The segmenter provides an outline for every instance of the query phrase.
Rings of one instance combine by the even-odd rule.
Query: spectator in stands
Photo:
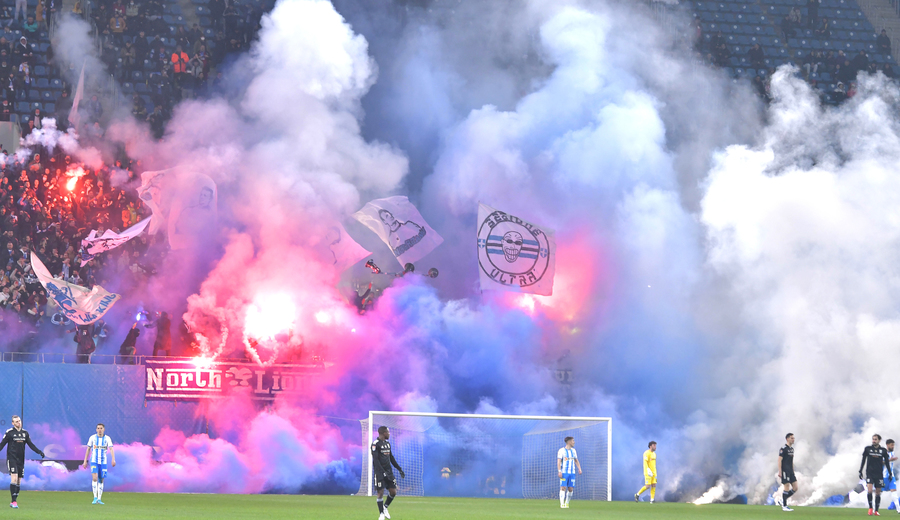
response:
[[[26,36],[21,36],[19,42],[15,47],[13,51],[13,63],[17,66],[23,62],[31,63],[33,56],[31,49],[28,45]]]
[[[803,58],[802,67],[804,71],[806,80],[807,78],[808,80],[811,74],[816,74],[818,69],[819,59],[817,55],[816,51],[811,51]]]
[[[88,103],[87,110],[88,120],[91,122],[98,122],[103,114],[103,108],[101,103],[99,100],[97,95],[92,95]]]
[[[829,64],[829,72],[836,75],[839,67],[842,67],[847,58],[843,51],[844,50],[839,50],[836,55],[832,52],[829,53],[828,66]]]
[[[126,356],[125,364],[134,364],[134,359],[133,357],[136,351],[136,341],[140,334],[137,321],[132,326],[121,346],[120,345],[119,356]]]
[[[27,15],[27,0],[15,0],[15,11],[13,19],[14,21],[18,22],[19,17],[19,13],[21,12],[23,21],[25,20]]]
[[[77,325],[75,330],[76,334],[74,339],[77,345],[76,351],[78,363],[89,363],[90,355],[97,349],[93,339],[93,325]]]
[[[814,29],[818,21],[818,11],[821,0],[807,0],[807,27],[810,29]]]
[[[731,55],[730,51],[725,43],[723,42],[715,49],[713,55],[715,64],[722,67],[727,66],[729,59]]]
[[[157,335],[154,345],[153,356],[157,356],[159,352],[164,352],[166,356],[171,355],[171,322],[168,316],[167,312],[161,312],[160,316],[155,325],[157,329]]]
[[[882,71],[887,78],[893,79],[896,77],[892,67],[889,62],[888,64],[885,64]]]
[[[146,120],[147,116],[146,105],[143,99],[139,94],[135,93],[132,99],[133,104],[132,109],[132,114],[136,119],[141,120]]]
[[[768,92],[767,91],[766,86],[761,76],[755,76],[751,82],[754,89],[761,99],[767,102],[769,102]]]
[[[0,105],[0,121],[7,122],[11,120],[11,108],[7,99],[3,99]],[[5,196],[5,193],[1,194]]]
[[[851,82],[846,94],[847,99],[851,99],[852,98],[856,95],[857,91],[857,87],[855,82]]]
[[[149,45],[147,41],[145,32],[143,29],[138,32],[138,36],[134,39],[135,58],[137,63],[142,63],[147,57],[149,50]]]
[[[23,25],[23,31],[28,35],[32,36],[36,33],[38,28],[38,25],[33,16],[28,16],[25,23]]]
[[[216,30],[224,30],[224,19],[223,17],[225,9],[225,0],[210,0],[208,6],[210,13],[210,17],[213,24],[213,28]]]
[[[179,86],[183,85],[186,79],[188,65],[190,58],[182,49],[181,45],[177,45],[175,51],[171,57],[172,68],[176,83]]]
[[[114,42],[118,45],[121,45],[123,41],[123,37],[127,24],[124,14],[120,15],[116,14],[109,20],[109,29],[113,37]]]
[[[802,16],[800,9],[797,7],[793,7],[788,15],[792,24],[794,28],[798,28],[801,26]]]
[[[823,17],[820,22],[819,27],[814,30],[814,34],[819,37],[824,38],[830,38],[831,35],[830,24],[827,18]]]
[[[8,75],[8,79],[5,81],[4,90],[4,94],[5,98],[13,102],[17,101],[18,94],[20,90],[19,87],[19,83],[15,73],[11,71]]]
[[[129,73],[134,72],[136,65],[136,50],[130,41],[126,41],[121,50],[122,65],[125,71]]]
[[[794,24],[793,23],[790,14],[788,14],[781,20],[780,27],[781,32],[782,36],[785,41],[795,36]]]
[[[876,40],[876,47],[878,52],[883,55],[892,55],[891,45],[891,41],[887,34],[885,29],[882,29],[880,34]]]
[[[146,118],[154,135],[158,139],[162,137],[165,123],[165,114],[163,113],[161,105],[155,105],[152,113]]]
[[[867,54],[864,50],[860,50],[850,63],[850,66],[853,72],[853,77],[855,77],[859,72],[866,71],[868,67],[869,62]]]
[[[836,103],[842,103],[846,98],[846,90],[843,82],[838,81],[833,92],[831,96],[832,100]]]
[[[35,13],[35,21],[40,29],[46,29],[45,16],[45,11],[44,0],[38,0]]]
[[[766,67],[764,62],[765,58],[764,52],[760,45],[756,43],[748,50],[747,55],[749,61],[752,67],[757,69]]]
[[[127,23],[129,27],[138,25],[137,21],[140,14],[140,7],[134,0],[130,0],[125,6],[125,14]]]

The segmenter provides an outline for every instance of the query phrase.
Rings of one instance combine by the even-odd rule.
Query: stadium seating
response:
[[[731,55],[726,71],[734,77],[742,77],[760,75],[765,76],[770,71],[750,67],[746,55],[750,46],[758,42],[766,55],[765,65],[769,70],[787,62],[793,62],[799,66],[810,51],[843,50],[850,58],[862,50],[866,51],[870,62],[874,62],[880,69],[885,64],[889,64],[896,69],[897,63],[893,56],[878,54],[876,46],[877,30],[863,14],[855,0],[822,0],[819,10],[819,19],[826,18],[830,21],[831,37],[822,37],[807,27],[807,17],[806,0],[763,0],[756,2],[733,0],[699,0],[692,2],[685,2],[703,29],[704,44],[707,48],[712,36],[721,31],[727,42]],[[801,27],[797,29],[795,36],[782,42],[780,23],[782,19],[795,7],[799,8],[803,17]],[[836,88],[830,73],[821,71],[808,79],[816,79],[820,89],[830,91]]]

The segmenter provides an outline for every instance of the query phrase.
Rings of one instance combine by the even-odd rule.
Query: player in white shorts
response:
[[[565,443],[565,447],[558,449],[557,465],[560,482],[560,508],[568,508],[571,497],[574,491],[576,476],[576,468],[579,475],[583,472],[574,447],[574,438],[570,436],[564,439]]]

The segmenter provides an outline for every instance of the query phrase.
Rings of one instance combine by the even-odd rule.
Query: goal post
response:
[[[377,438],[378,426],[390,427],[392,452],[407,476],[404,480],[395,469],[395,475],[399,493],[408,496],[441,496],[492,497],[541,499],[558,498],[559,482],[556,463],[557,451],[564,446],[564,437],[575,437],[575,446],[583,471],[576,479],[574,500],[611,500],[611,453],[612,420],[606,417],[535,416],[371,411],[366,419],[361,420],[362,446],[362,468],[359,495],[373,496],[372,458],[371,445]]]

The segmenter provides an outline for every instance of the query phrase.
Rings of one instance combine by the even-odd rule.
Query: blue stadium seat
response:
[[[58,78],[52,78],[50,81],[50,86],[52,89],[61,90],[63,87],[62,81]]]
[[[40,77],[42,78],[37,78],[36,83],[37,88],[45,89],[49,89],[50,87],[50,83],[47,77]]]
[[[123,82],[121,86],[121,89],[124,94],[128,94],[129,95],[134,92],[134,86],[132,83],[128,82]]]
[[[15,109],[16,111],[21,113],[25,113],[29,112],[29,103],[26,101],[20,101],[15,104]]]
[[[34,72],[35,76],[42,77],[47,76],[48,74],[47,68],[41,65],[38,65],[34,67]]]
[[[35,101],[36,102],[31,102],[29,105],[31,113],[32,112],[37,109],[41,109],[42,111],[42,103]]]
[[[29,111],[24,111],[24,113],[21,113],[18,118],[20,123],[24,125],[27,125],[28,121],[32,120],[31,119],[31,117],[27,112]]]
[[[147,86],[143,83],[136,83],[134,86],[135,93],[136,92],[141,94],[149,92],[149,90]]]
[[[41,98],[41,91],[35,88],[33,88],[29,91],[28,98],[31,101],[39,101]]]
[[[55,97],[52,91],[48,90],[45,90],[40,92],[40,96],[43,101],[52,101],[56,98]]]
[[[10,116],[10,122],[17,123],[19,123],[19,118],[18,114],[14,113],[11,113]]]
[[[200,26],[203,27],[211,27],[212,23],[211,18],[210,18],[206,16],[201,16],[199,20]]]
[[[142,82],[146,79],[142,71],[134,71],[132,77],[135,82]]]
[[[49,114],[54,114],[55,112],[55,103],[49,102],[48,103],[44,103],[44,111]]]
[[[171,24],[169,25],[175,24],[175,18],[173,15],[169,14],[163,14],[163,19],[166,24]]]

